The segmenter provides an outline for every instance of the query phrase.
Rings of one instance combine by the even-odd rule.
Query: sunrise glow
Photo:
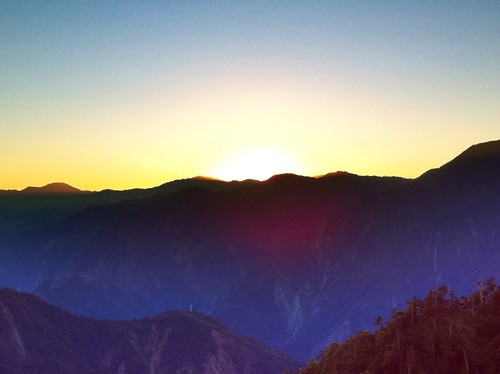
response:
[[[252,1],[210,2],[131,2],[70,0],[66,1],[0,1],[0,104],[0,189],[20,189],[61,180],[82,189],[97,190],[156,186],[172,180],[210,174],[223,179],[265,179],[273,173],[292,172],[312,176],[343,170],[362,175],[395,175],[412,178],[440,165],[471,144],[498,138],[500,83],[498,60],[500,53],[500,6],[498,2],[414,3]]]
[[[212,172],[212,176],[216,178],[228,181],[235,180],[253,179],[258,180],[265,180],[276,174],[289,173],[298,173],[299,171],[297,163],[293,158],[282,151],[274,149],[251,149],[253,150],[244,151],[237,154],[225,161],[217,168]]]

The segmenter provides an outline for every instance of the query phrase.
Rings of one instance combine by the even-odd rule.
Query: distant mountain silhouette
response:
[[[270,345],[303,358],[316,354],[332,341],[344,339],[359,330],[372,328],[373,315],[389,315],[391,307],[400,307],[414,295],[421,297],[431,288],[444,283],[461,293],[469,292],[476,279],[500,278],[500,169],[499,164],[500,140],[473,146],[448,163],[415,179],[358,176],[344,172],[332,173],[319,178],[310,178],[289,174],[275,176],[266,181],[224,182],[196,178],[172,182],[152,189],[121,191],[104,191],[77,196],[33,198],[0,196],[0,284],[33,292],[52,302],[78,313],[107,318],[124,318],[150,316],[168,309],[185,309],[192,303],[201,311],[217,318],[234,331],[255,337]]]
[[[138,188],[126,190],[112,190],[108,189],[96,192],[82,191],[63,183],[50,184],[44,187],[29,187],[21,191],[13,190],[0,190],[0,232],[2,229],[2,225],[29,226],[49,225],[59,221],[87,207],[95,205],[104,205],[122,202],[122,201],[149,197],[159,194],[172,193],[188,188],[203,188],[212,191],[226,190],[248,186],[259,183],[253,180],[226,182],[204,177],[193,177],[195,178],[181,179],[166,183],[156,187],[144,189]]]
[[[78,194],[86,192],[76,188],[65,183],[55,182],[57,183],[51,183],[41,187],[28,187],[18,192],[25,194]]]
[[[166,312],[151,318],[117,322],[79,317],[52,306],[31,295],[7,289],[0,289],[0,372],[5,374],[14,373],[171,373],[205,373],[210,374],[263,373],[282,374],[286,368],[297,369],[301,364],[286,355],[271,349],[253,339],[234,334],[217,321],[201,313],[184,311]]]

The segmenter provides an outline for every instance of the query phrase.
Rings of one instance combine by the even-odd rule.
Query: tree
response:
[[[394,310],[385,324],[380,316],[375,319],[377,330],[373,333],[363,331],[341,343],[334,343],[322,352],[318,359],[310,362],[307,368],[302,369],[301,374],[330,373],[449,373],[500,373],[500,289],[491,278],[485,281],[477,282],[478,290],[469,296],[458,297],[444,285],[431,290],[423,300],[413,297],[403,311]]]

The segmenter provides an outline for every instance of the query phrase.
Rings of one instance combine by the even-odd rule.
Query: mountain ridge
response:
[[[256,340],[234,334],[216,320],[200,313],[187,311],[177,311],[165,312],[151,318],[117,322],[80,317],[48,304],[32,295],[4,288],[0,290],[0,324],[2,331],[0,338],[0,370],[5,373],[42,371],[48,373],[64,372],[69,373],[91,372],[100,373],[118,372],[123,373],[151,372],[158,373],[183,372],[236,374],[241,373],[261,373],[278,374],[287,368],[296,369],[302,364],[289,356],[271,349]]]
[[[89,191],[83,191],[68,184],[61,182],[53,182],[41,187],[34,187],[30,186],[18,192],[24,194],[73,194],[86,193]]]
[[[421,175],[414,178],[404,178],[398,176],[360,175],[340,170],[334,172],[330,172],[316,176],[308,176],[291,173],[283,173],[274,175],[263,181],[248,179],[239,181],[237,180],[227,181],[212,177],[199,175],[194,177],[177,179],[165,182],[157,186],[142,188],[132,188],[121,190],[117,190],[106,188],[96,191],[81,190],[64,182],[52,182],[40,187],[29,186],[21,190],[11,189],[0,189],[0,192],[43,193],[81,193],[122,192],[136,190],[159,190],[174,185],[185,185],[189,187],[207,184],[226,184],[230,185],[241,184],[255,184],[284,179],[292,179],[296,177],[304,179],[325,179],[346,176],[371,177],[382,178],[398,178],[410,180],[418,179],[430,172],[431,173],[438,169],[449,168],[459,163],[473,163],[485,158],[491,159],[493,155],[497,159],[497,163],[500,163],[500,154],[498,150],[500,145],[500,140],[492,140],[487,142],[477,143],[472,145],[451,160],[440,167],[428,170]]]
[[[386,314],[412,296],[421,296],[431,288],[445,282],[462,293],[478,279],[500,276],[500,220],[499,172],[495,166],[497,141],[485,147],[471,148],[475,152],[485,153],[477,167],[457,162],[415,179],[358,176],[347,173],[338,173],[320,178],[306,178],[291,175],[279,176],[269,181],[204,186],[180,183],[148,196],[142,195],[112,203],[87,205],[66,214],[49,226],[45,218],[30,226],[24,222],[8,225],[11,216],[4,216],[4,235],[0,235],[0,283],[35,292],[46,300],[87,315],[111,318],[129,318],[155,314],[166,309],[182,309],[194,304],[198,310],[216,317],[234,331],[256,337],[270,345],[304,358],[314,355],[332,341],[344,339],[359,329],[371,329],[373,316]]]

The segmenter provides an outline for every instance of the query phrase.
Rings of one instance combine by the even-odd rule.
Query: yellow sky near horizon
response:
[[[500,4],[407,4],[360,2],[356,4],[319,2],[293,3],[279,0],[275,2],[189,2],[148,4],[111,2],[83,3],[71,0],[66,2],[0,2],[0,189],[18,189],[61,181],[85,190],[122,189],[157,186],[168,181],[202,175],[229,179],[266,178],[271,173],[293,172],[311,177],[341,170],[363,175],[393,175],[413,178],[448,161],[473,144],[499,138],[500,98]]]

